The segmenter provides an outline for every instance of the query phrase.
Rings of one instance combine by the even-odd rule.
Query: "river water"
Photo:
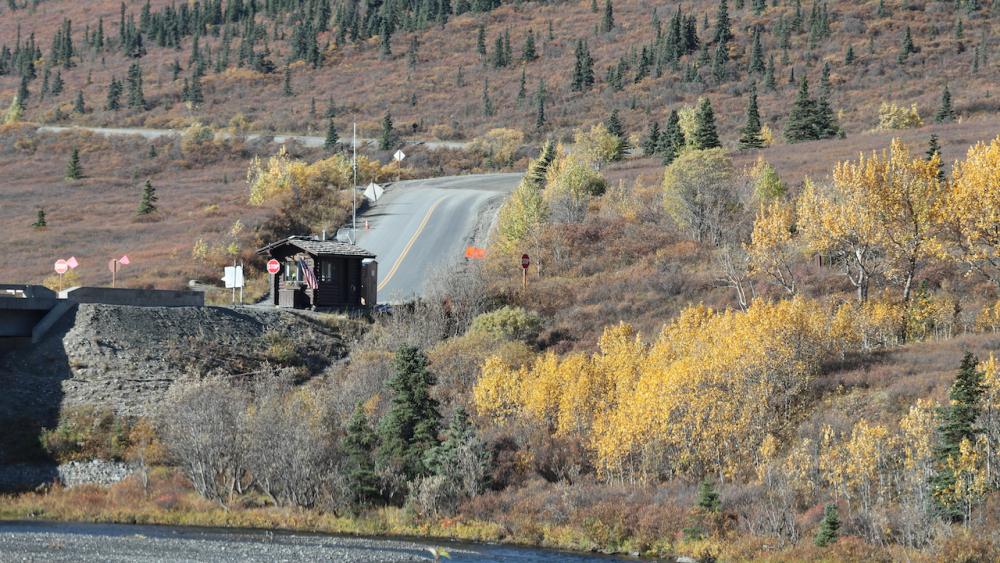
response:
[[[0,522],[0,561],[61,562],[167,562],[319,561],[389,563],[434,560],[428,548],[443,547],[452,557],[441,561],[530,563],[541,562],[595,563],[626,560],[618,558],[528,548],[419,539],[362,537],[252,530],[137,525],[33,522]]]

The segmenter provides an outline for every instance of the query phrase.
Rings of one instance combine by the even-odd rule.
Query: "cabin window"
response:
[[[299,267],[297,263],[291,262],[286,262],[284,269],[284,280],[287,282],[295,282],[299,281],[300,277]]]
[[[320,281],[325,282],[335,282],[334,278],[335,272],[334,262],[329,260],[325,260],[320,263]]]

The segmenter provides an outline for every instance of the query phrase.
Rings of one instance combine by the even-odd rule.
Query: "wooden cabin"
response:
[[[268,302],[277,307],[319,310],[369,308],[377,303],[377,264],[374,254],[355,245],[338,241],[302,236],[291,236],[268,245],[258,250],[258,254],[282,263],[278,274],[269,274],[270,298]]]

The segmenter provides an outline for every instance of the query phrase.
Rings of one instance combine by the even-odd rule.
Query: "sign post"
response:
[[[528,254],[523,254],[521,258],[522,278],[522,289],[526,291],[527,285],[527,272],[530,265],[530,258]]]
[[[66,260],[60,259],[55,262],[54,267],[55,272],[59,275],[59,291],[61,292],[63,289],[63,275],[70,269],[69,264]]]
[[[224,277],[222,279],[225,283],[225,288],[232,288],[232,301],[235,306],[236,303],[236,289],[239,288],[240,292],[240,305],[243,305],[243,289],[244,285],[243,266],[241,263],[238,267],[235,259],[233,267],[225,267],[224,272]],[[270,263],[269,268],[270,271]]]
[[[406,157],[405,153],[401,150],[397,150],[394,154],[393,157],[397,164],[397,184],[400,180],[400,174],[401,166],[402,162]]]
[[[117,272],[119,265],[123,265],[122,266],[130,264],[130,261],[127,255],[123,255],[120,259],[113,259],[108,263],[109,269],[112,273],[112,288],[116,288],[116,282]]]

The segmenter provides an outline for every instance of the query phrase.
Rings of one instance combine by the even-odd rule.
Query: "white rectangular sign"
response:
[[[244,287],[244,283],[243,266],[236,266],[234,267],[225,267],[225,274],[223,278],[220,278],[225,282],[225,286],[227,289],[234,288],[240,288]]]

